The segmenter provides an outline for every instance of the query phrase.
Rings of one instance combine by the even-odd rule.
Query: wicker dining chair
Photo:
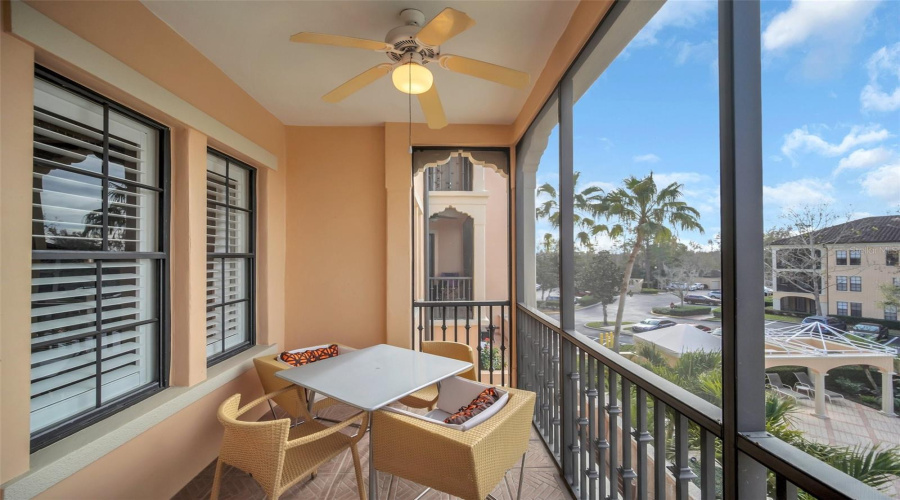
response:
[[[423,341],[421,344],[422,352],[435,355],[472,363],[472,368],[457,375],[470,380],[477,381],[477,365],[473,349],[467,344],[445,341]],[[437,384],[423,388],[399,400],[400,403],[413,408],[423,408],[432,409],[436,403],[439,395]]]
[[[292,367],[279,359],[278,355],[267,355],[255,358],[253,362],[264,393],[271,393],[293,386],[289,381],[277,377],[276,373]],[[274,418],[278,418],[272,405],[272,400],[280,407],[295,421],[299,420],[309,407],[306,390],[298,387],[299,391],[289,391],[281,393],[269,402],[270,409]],[[314,417],[323,409],[336,403],[335,400],[316,394],[310,414]],[[339,353],[350,352],[356,349],[338,344]]]
[[[521,460],[519,486],[516,498],[521,498],[525,454],[529,443],[535,396],[533,392],[503,387],[509,393],[509,401],[494,415],[469,430],[458,430],[412,416],[384,410],[375,411],[373,429],[370,438],[375,468],[379,471],[395,475],[465,500],[484,500],[508,471]]]
[[[293,386],[280,391],[266,395],[240,408],[240,394],[235,394],[222,403],[218,411],[218,418],[225,430],[224,437],[217,462],[210,500],[218,500],[223,465],[227,464],[250,474],[260,485],[268,498],[276,499],[288,489],[307,476],[314,476],[318,468],[349,448],[353,458],[360,500],[366,500],[366,495],[357,443],[365,432],[360,430],[353,437],[339,431],[359,421],[360,429],[366,429],[368,414],[359,413],[333,426],[325,426],[309,417],[304,408],[300,413],[306,413],[304,423],[292,428],[290,419],[255,422],[240,421],[239,416],[268,400],[299,389]]]

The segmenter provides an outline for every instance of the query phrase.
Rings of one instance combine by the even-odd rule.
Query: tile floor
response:
[[[320,470],[316,479],[303,481],[286,492],[281,498],[288,499],[358,499],[353,463],[348,450]],[[533,430],[526,459],[522,499],[563,500],[571,498],[550,455]],[[226,467],[223,475],[220,498],[224,500],[237,499],[261,499],[265,496],[257,483],[248,475],[239,470]],[[425,490],[424,486],[386,474],[379,474],[379,500],[412,500]],[[209,498],[215,469],[214,461],[174,496],[174,500],[196,500]],[[515,467],[506,474],[505,478],[491,494],[498,500],[515,499],[518,487],[519,468]],[[324,410],[320,416],[337,419],[346,418],[349,408],[336,405]],[[359,447],[364,475],[368,478],[368,436],[359,442]],[[450,500],[450,496],[433,490],[424,495],[423,500]],[[262,419],[271,418],[269,414]]]
[[[828,444],[851,447],[878,444],[888,447],[900,445],[900,418],[887,416],[875,409],[846,400],[837,399],[832,403],[827,403],[828,419],[820,419],[814,415],[814,403],[806,400],[798,401],[798,411],[792,415],[794,427],[804,432],[805,436],[812,440]],[[900,498],[900,477],[883,491],[892,497]]]

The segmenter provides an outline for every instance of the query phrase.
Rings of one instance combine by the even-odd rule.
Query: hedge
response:
[[[712,313],[713,317],[717,318],[721,318],[722,316],[722,308],[720,307],[716,307],[718,308],[712,309]]]
[[[586,295],[578,299],[578,304],[582,306],[588,306],[596,304],[600,302],[600,300],[596,298],[591,295]]]
[[[684,306],[676,306],[675,308],[667,307],[656,307],[652,308],[652,313],[657,314],[676,316],[691,316],[705,314],[710,314],[711,307],[706,306],[686,305]]]
[[[658,289],[650,288],[642,288],[640,292],[642,294],[658,294],[659,290]]]
[[[841,315],[830,315],[829,316],[843,320],[850,326],[863,322],[883,325],[890,329],[896,330],[900,330],[900,321],[889,320],[874,318],[845,316]],[[776,310],[771,308],[765,308],[765,313],[770,314],[794,317],[803,318],[813,315],[813,314],[804,313],[780,310]]]
[[[549,300],[545,301],[537,301],[537,307],[540,309],[558,310],[560,302],[558,301],[552,301]]]

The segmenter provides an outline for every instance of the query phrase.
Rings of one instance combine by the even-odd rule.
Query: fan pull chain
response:
[[[411,127],[412,123],[411,110],[411,92],[408,92],[408,116],[409,120],[408,129],[408,135],[409,153],[411,156],[412,152]],[[412,90],[411,81],[411,68],[409,68],[408,75],[408,90]],[[412,64],[412,53],[410,53],[410,64]]]

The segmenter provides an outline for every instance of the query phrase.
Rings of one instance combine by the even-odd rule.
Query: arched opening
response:
[[[474,219],[467,214],[461,212],[452,207],[449,207],[429,217],[429,249],[427,277],[428,283],[426,292],[430,301],[466,301],[473,300],[474,260]]]

